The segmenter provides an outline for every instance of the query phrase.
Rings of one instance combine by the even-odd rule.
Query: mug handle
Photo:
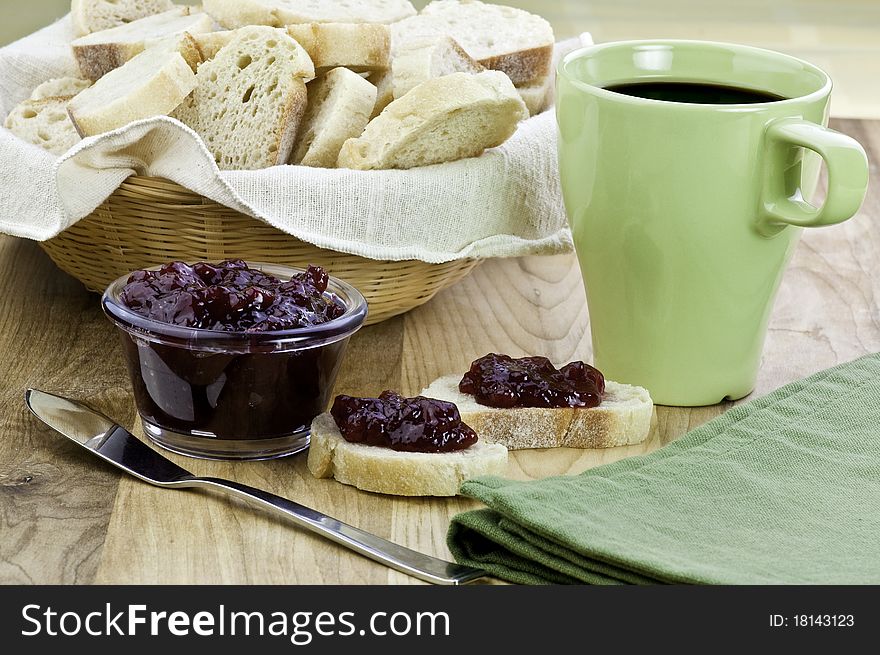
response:
[[[857,213],[865,196],[868,182],[868,163],[864,148],[853,138],[817,124],[797,118],[778,119],[768,125],[764,134],[769,153],[775,152],[781,156],[770,157],[771,165],[768,170],[762,211],[757,224],[758,231],[765,236],[773,236],[789,225],[800,227],[818,227],[836,224],[845,221]],[[793,169],[799,174],[801,169],[778,165],[793,147],[801,147],[814,151],[826,162],[828,180],[826,200],[819,208],[800,197],[799,179],[794,183],[795,189],[791,192],[792,184],[785,184]]]

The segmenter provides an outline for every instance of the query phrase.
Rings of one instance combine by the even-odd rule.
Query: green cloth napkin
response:
[[[589,470],[582,474],[522,483],[488,476],[464,482],[461,493],[484,502],[489,507],[456,515],[449,529],[448,544],[457,561],[484,568],[497,577],[517,583],[576,583],[843,584],[880,583],[880,353],[823,371],[734,408],[658,451]]]

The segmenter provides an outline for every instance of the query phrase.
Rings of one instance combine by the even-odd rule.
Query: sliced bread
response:
[[[112,130],[137,120],[158,115],[170,114],[196,87],[196,76],[180,53],[161,49],[151,49],[143,52],[121,66],[109,72],[90,87],[81,92],[70,101],[68,109],[71,119],[82,137]]]
[[[419,395],[455,403],[464,422],[475,430],[481,439],[502,444],[511,449],[562,447],[581,448],[601,448],[641,443],[649,435],[653,408],[652,400],[647,390],[641,387],[606,381],[605,393],[601,404],[594,408],[522,408],[500,409],[478,404],[471,395],[460,392],[458,386],[462,376],[452,375],[437,379]]]
[[[5,120],[5,127],[17,136],[30,143],[37,145],[54,154],[61,155],[81,140],[67,113],[67,107],[70,97],[57,96],[34,100],[27,100],[14,107]]]
[[[385,70],[372,73],[368,78],[371,83],[373,83],[377,90],[376,101],[370,117],[371,120],[380,114],[385,108],[389,104],[393,101],[393,76],[390,68]]]
[[[392,23],[415,14],[416,12],[409,0],[204,0],[203,6],[224,28],[232,29],[248,25],[268,25],[278,27],[292,24],[313,23]]]
[[[308,23],[287,26],[288,33],[308,52],[317,70],[339,67],[345,67],[355,71],[369,71],[387,69],[390,64],[390,30],[387,25],[362,23]]]
[[[424,42],[413,42],[410,46],[397,51],[392,61],[392,74],[393,98],[399,98],[416,86],[429,79],[457,72],[476,73],[483,71],[484,67],[469,56],[452,38],[446,36]]]
[[[337,166],[363,170],[397,168],[405,169],[477,156],[487,149],[501,144],[514,133],[520,120],[528,117],[528,111],[507,76],[497,71],[485,71],[477,74],[455,73],[426,81],[391,103],[369,123],[361,136],[347,141],[343,146],[337,162]]]
[[[219,50],[230,42],[236,34],[236,30],[223,30],[219,31],[211,32],[192,35],[200,52],[201,58],[204,63],[214,58]]]
[[[75,40],[71,43],[73,53],[82,74],[87,78],[94,81],[121,65],[147,48],[169,38],[180,38],[185,33],[194,34],[209,32],[213,29],[213,20],[205,13],[191,12],[190,7],[178,7],[169,11],[147,17],[122,25],[90,34]]]
[[[179,52],[194,73],[203,60],[201,55],[201,51],[194,37],[188,32],[183,33],[163,38],[148,46],[149,50],[160,49],[171,52]]]
[[[314,77],[314,68],[306,52],[283,31],[263,26],[250,26],[237,31],[229,44],[219,50],[214,58],[198,67],[196,90],[172,115],[200,134],[221,169],[257,169],[286,163],[291,153],[298,127],[307,103],[305,80]]]
[[[294,153],[290,163],[308,166],[330,168],[335,167],[339,152],[344,142],[361,134],[369,121],[376,99],[376,87],[358,74],[342,67],[333,69],[308,84],[308,105],[302,121]]]
[[[442,453],[397,452],[389,448],[348,442],[342,437],[330,413],[317,416],[311,426],[311,442],[307,462],[309,470],[317,478],[334,478],[338,481],[370,492],[407,496],[455,496],[464,480],[483,475],[504,475],[507,470],[507,449],[501,445],[488,443],[481,439],[464,450]]]
[[[546,110],[549,105],[549,97],[551,90],[547,83],[528,86],[517,86],[516,89],[529,111],[531,117]],[[552,80],[552,76],[548,76],[548,80]]]
[[[56,97],[72,97],[91,85],[91,81],[73,77],[63,77],[48,80],[35,87],[30,96],[30,100],[39,100]]]
[[[444,35],[452,37],[474,59],[487,68],[504,71],[517,85],[530,85],[540,83],[550,74],[554,40],[553,31],[549,23],[540,17],[517,8],[484,3],[476,0],[434,0],[420,14],[392,25],[392,42],[395,52],[407,43]]]
[[[71,18],[75,34],[80,36],[132,22],[141,18],[173,9],[175,4],[170,0],[71,0]]]

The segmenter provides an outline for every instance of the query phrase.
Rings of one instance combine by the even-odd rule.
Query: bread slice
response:
[[[34,100],[27,100],[14,107],[8,115],[4,124],[12,133],[26,141],[39,146],[56,155],[63,154],[81,140],[67,113],[67,104],[71,97],[58,96]]]
[[[393,100],[393,76],[390,68],[385,70],[372,73],[368,79],[377,88],[376,102],[370,116],[371,120],[380,114]]]
[[[307,86],[308,104],[301,126],[291,163],[308,166],[330,168],[335,167],[340,149],[346,140],[360,135],[369,121],[376,100],[376,87],[358,74],[340,66],[312,81]]]
[[[83,76],[94,82],[108,72],[120,66],[147,48],[171,37],[180,38],[184,33],[195,34],[212,31],[214,25],[213,20],[205,13],[191,12],[190,7],[178,7],[169,11],[147,17],[122,25],[90,34],[74,40],[71,44],[74,56]]]
[[[516,89],[529,111],[530,116],[536,115],[546,110],[549,105],[549,98],[551,91],[547,83],[528,86],[517,86]],[[547,80],[553,80],[552,76],[548,76]]]
[[[172,112],[196,86],[196,76],[180,53],[156,48],[145,51],[99,79],[95,84],[76,95],[68,104],[68,112],[80,135],[87,136],[109,131],[125,125],[133,121]]]
[[[307,51],[318,71],[339,67],[345,67],[355,71],[369,71],[387,69],[390,64],[390,30],[387,25],[362,23],[308,23],[287,26],[288,33]]]
[[[409,0],[204,0],[203,5],[205,10],[212,15],[219,24],[228,29],[232,29],[248,25],[268,25],[278,27],[294,24],[311,23],[392,23],[415,14],[416,12]]]
[[[519,121],[529,116],[527,110],[508,77],[497,71],[485,71],[477,74],[456,73],[426,81],[391,103],[369,123],[361,136],[347,141],[342,147],[337,166],[362,170],[398,168],[405,169],[477,156],[487,148],[499,145],[512,135]]]
[[[446,36],[424,42],[414,42],[396,52],[392,62],[393,98],[399,98],[416,86],[429,79],[457,72],[478,73],[486,69],[470,57],[452,38]]]
[[[471,395],[460,392],[458,386],[462,376],[451,375],[437,379],[419,395],[455,403],[464,422],[475,430],[481,439],[502,444],[511,449],[562,447],[579,448],[602,448],[642,443],[649,434],[654,404],[645,388],[607,381],[602,403],[597,408],[522,408],[500,409],[478,404]]]
[[[291,153],[298,127],[307,103],[305,80],[314,77],[314,69],[308,55],[285,31],[263,26],[252,26],[238,29],[232,40],[209,61],[199,66],[195,91],[172,115],[199,133],[221,169],[257,169],[286,163]]]
[[[550,73],[554,42],[553,30],[548,22],[540,17],[520,9],[470,0],[434,0],[420,14],[392,25],[392,41],[395,51],[409,42],[445,35],[452,37],[474,59],[487,68],[504,71],[516,85],[529,85],[541,83]]]
[[[175,5],[171,0],[71,0],[71,18],[75,34],[79,36],[125,24],[152,15],[173,9]]]
[[[199,50],[202,62],[208,61],[214,58],[219,50],[230,42],[236,34],[236,30],[223,30],[219,31],[203,33],[193,35],[193,38]]]
[[[160,40],[153,44],[149,45],[147,49],[151,50],[160,49],[171,52],[179,52],[194,73],[203,60],[201,55],[201,51],[193,35],[187,32],[181,34],[173,35]]]
[[[70,98],[91,85],[91,81],[73,77],[63,77],[48,80],[35,87],[30,96],[30,100],[39,100],[56,97],[61,97]]]
[[[406,496],[456,496],[463,481],[480,475],[504,475],[507,470],[507,449],[501,445],[488,443],[481,439],[464,450],[444,453],[428,453],[400,452],[387,448],[348,442],[343,438],[330,414],[326,413],[318,416],[311,424],[311,442],[307,463],[309,469],[316,478],[334,478],[338,481],[370,492]]]

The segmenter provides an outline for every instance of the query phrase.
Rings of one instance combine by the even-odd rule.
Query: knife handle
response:
[[[418,552],[369,533],[288,499],[265,491],[232,481],[216,478],[194,476],[169,486],[205,488],[222,492],[242,499],[252,504],[280,515],[297,525],[312,531],[365,556],[399,571],[427,582],[437,584],[455,585],[467,583],[487,575],[483,570],[442,560]]]

